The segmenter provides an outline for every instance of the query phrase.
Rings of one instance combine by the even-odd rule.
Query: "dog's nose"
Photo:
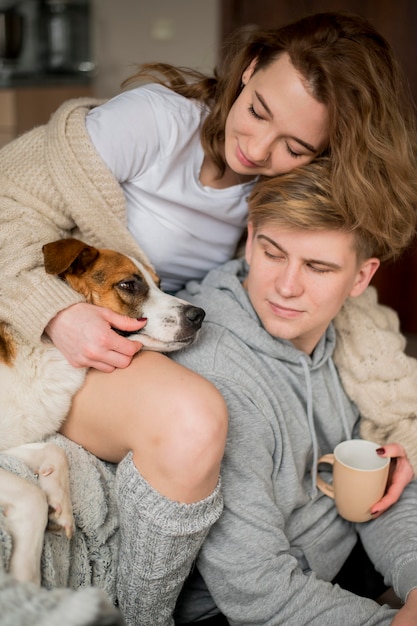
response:
[[[185,309],[184,313],[187,320],[191,322],[193,326],[197,329],[201,327],[203,321],[205,316],[205,311],[201,308],[192,305],[188,305]]]

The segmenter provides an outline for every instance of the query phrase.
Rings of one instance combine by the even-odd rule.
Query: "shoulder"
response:
[[[97,151],[115,177],[120,182],[131,179],[140,172],[152,166],[161,155],[170,155],[188,142],[190,137],[198,137],[201,123],[201,109],[199,105],[162,86],[153,84],[139,87],[122,93],[90,111],[86,119],[86,125],[90,140]]]
[[[257,388],[253,371],[259,368],[259,361],[258,354],[231,330],[220,323],[213,321],[204,321],[199,336],[193,345],[177,353],[171,354],[172,358],[186,367],[209,379],[223,392],[227,390],[235,391],[240,388],[239,394],[243,397],[247,391],[251,396]]]
[[[177,123],[190,124],[190,119],[194,119],[199,122],[203,108],[198,102],[186,98],[159,84],[149,84],[140,86],[121,93],[90,111],[87,117],[88,126],[95,120],[122,121],[143,127],[148,121],[156,120],[159,125],[164,125],[164,120],[168,120],[171,125],[173,121]]]
[[[172,354],[171,356],[174,360],[206,377],[214,373],[220,373],[220,364],[224,365],[228,361],[223,357],[226,347],[226,341],[228,334],[228,330],[219,325],[208,322],[204,322],[197,339],[193,345],[184,350]]]

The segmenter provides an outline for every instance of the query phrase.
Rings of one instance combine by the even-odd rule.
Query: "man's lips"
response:
[[[294,319],[300,317],[304,311],[282,306],[271,301],[270,300],[269,304],[274,314],[280,317],[288,319]]]

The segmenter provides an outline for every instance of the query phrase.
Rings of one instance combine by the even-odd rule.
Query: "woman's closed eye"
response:
[[[286,142],[285,144],[287,152],[292,158],[297,159],[302,157],[305,156],[304,154],[297,152],[292,148],[291,148],[290,144]],[[266,119],[266,118],[259,114],[255,109],[253,105],[248,106],[248,110],[251,116],[252,116],[257,120],[261,121]]]
[[[259,120],[263,120],[264,118],[259,114],[258,114],[252,104],[248,108],[249,113],[256,119]]]
[[[291,157],[295,158],[299,158],[306,155],[304,155],[294,151],[287,142],[286,145],[286,147],[287,151]]]

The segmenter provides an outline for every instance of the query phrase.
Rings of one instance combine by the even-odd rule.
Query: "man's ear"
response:
[[[352,297],[356,297],[360,295],[364,292],[380,265],[379,259],[375,258],[369,258],[362,263],[359,268],[354,285],[352,289],[349,294]]]

